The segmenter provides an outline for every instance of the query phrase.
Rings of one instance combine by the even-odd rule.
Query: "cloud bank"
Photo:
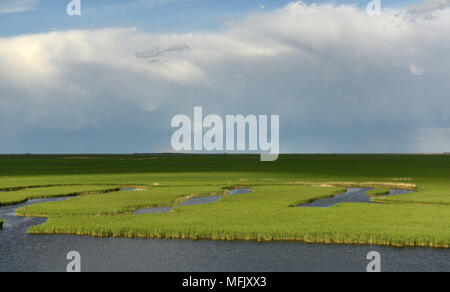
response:
[[[282,152],[441,152],[450,150],[449,127],[450,105],[448,101],[450,68],[450,10],[439,10],[432,19],[417,18],[414,22],[403,22],[397,11],[385,12],[381,17],[371,17],[352,6],[314,5],[292,3],[276,11],[253,14],[221,32],[166,35],[146,33],[133,28],[108,28],[100,30],[73,30],[0,39],[0,135],[0,152],[145,152],[170,151],[171,119],[176,114],[192,114],[193,106],[201,106],[210,114],[280,114],[280,146]]]
[[[443,9],[446,7],[450,6],[450,0],[427,0],[423,3],[417,4],[410,7],[408,9],[406,14],[410,20],[414,20],[420,17],[426,17],[430,18],[433,17],[433,13],[437,10]]]
[[[35,8],[35,6],[39,4],[39,0],[1,0],[0,3],[0,14],[22,12],[31,10]]]

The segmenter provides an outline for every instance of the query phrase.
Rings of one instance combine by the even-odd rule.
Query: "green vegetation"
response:
[[[0,206],[13,205],[23,203],[29,200],[36,199],[50,198],[66,196],[71,196],[89,194],[94,194],[105,193],[120,190],[120,187],[116,186],[100,186],[64,186],[36,188],[32,188],[22,189],[18,191],[9,191],[0,193]]]
[[[148,186],[148,190],[140,192],[118,192],[78,197],[62,202],[36,204],[17,210],[20,215],[49,217],[47,223],[30,228],[29,233],[56,233],[123,237],[238,240],[295,240],[309,242],[371,244],[399,246],[423,246],[448,248],[450,243],[450,156],[430,155],[281,155],[277,162],[260,162],[257,155],[119,155],[115,156],[0,156],[0,189],[57,185],[63,184],[72,189],[78,186],[111,185],[115,186],[136,185]],[[321,198],[333,196],[351,186],[375,187],[373,200],[384,204],[344,203],[328,208],[298,208],[294,206]],[[223,192],[226,186],[251,186],[253,194],[225,196],[218,202],[206,205],[192,206],[176,206],[188,197],[210,195]],[[175,206],[172,212],[165,214],[132,215],[133,210],[158,206]],[[416,193],[391,196],[378,196],[389,188],[416,189]],[[15,192],[34,190],[26,189]]]
[[[388,203],[424,205],[444,205],[450,208],[450,198],[449,200],[450,192],[450,187],[445,184],[438,183],[440,184],[428,185],[421,190],[417,193],[408,194],[391,196],[381,197],[375,197],[371,199],[377,202]]]
[[[304,208],[286,207],[308,201],[317,196],[325,196],[337,191],[337,189],[316,188],[304,186],[270,186],[266,187],[256,187],[253,194],[237,196],[224,196],[221,202],[200,206],[175,207],[175,211],[167,214],[129,215],[93,217],[63,217],[51,218],[47,224],[30,228],[32,233],[63,233],[85,235],[154,238],[190,239],[241,240],[256,240],[260,241],[277,240],[296,240],[309,242],[374,244],[400,246],[421,246],[448,247],[450,240],[450,233],[442,225],[450,222],[450,213],[446,207],[440,206],[427,207],[423,206],[399,205],[340,204],[330,208]]]
[[[388,188],[375,188],[373,189],[368,191],[367,194],[367,195],[372,197],[383,196],[388,195],[390,193],[390,189]]]

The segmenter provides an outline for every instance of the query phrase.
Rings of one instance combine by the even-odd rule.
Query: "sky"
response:
[[[423,153],[450,152],[450,105],[448,101],[450,85],[450,0],[381,0],[381,15],[369,16],[366,11],[368,1],[345,1],[225,0],[81,0],[82,16],[68,16],[66,11],[67,0],[0,0],[0,153],[128,153],[171,152],[171,118],[179,114],[193,115],[193,106],[202,106],[206,114],[226,115],[231,114],[276,114],[280,116],[280,148],[282,153]]]

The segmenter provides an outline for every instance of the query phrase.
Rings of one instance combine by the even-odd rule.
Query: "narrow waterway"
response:
[[[181,204],[179,205],[181,206],[198,205],[203,205],[212,203],[220,201],[221,197],[225,196],[226,195],[235,195],[248,194],[252,192],[250,188],[239,188],[231,190],[226,194],[224,195],[212,196],[204,197],[192,198],[185,202]],[[148,214],[163,213],[167,213],[171,211],[173,207],[155,207],[157,208],[140,209],[135,211],[134,214]]]
[[[353,202],[368,203],[375,204],[379,204],[379,203],[371,201],[371,197],[367,195],[367,191],[371,190],[373,188],[348,188],[345,193],[339,194],[333,197],[314,201],[306,204],[301,205],[298,207],[318,207],[327,208],[335,205],[340,203]],[[402,190],[396,189],[392,189],[389,195],[385,196],[389,196],[405,194],[416,192],[414,191]]]

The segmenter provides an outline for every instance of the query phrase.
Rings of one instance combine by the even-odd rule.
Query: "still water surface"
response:
[[[340,203],[353,202],[379,204],[379,203],[371,201],[371,197],[367,195],[367,191],[371,190],[373,188],[348,188],[345,193],[339,194],[333,197],[319,200],[299,206],[300,207],[321,207],[325,208],[333,206]],[[404,194],[414,193],[415,191],[402,190],[398,189],[391,189],[389,194],[387,196],[401,195]]]
[[[225,196],[223,195],[220,195],[216,196],[212,196],[204,197],[192,198],[185,202],[180,205],[181,206],[199,205],[203,205],[212,203],[220,201],[221,197]],[[165,213],[169,213],[172,209],[172,207],[155,207],[157,208],[140,209],[135,211],[134,214],[146,214]],[[231,190],[225,195],[237,195],[248,194],[252,192],[250,188],[239,188],[237,189]]]

